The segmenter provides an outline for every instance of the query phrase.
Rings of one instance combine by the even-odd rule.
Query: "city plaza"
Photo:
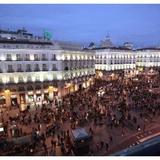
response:
[[[159,117],[160,111],[159,107],[160,103],[159,99],[160,89],[159,91],[160,77],[159,73],[160,57],[159,48],[145,48],[133,50],[131,43],[126,43],[121,47],[115,47],[107,36],[100,46],[96,47],[93,43],[87,47],[82,47],[61,42],[52,41],[44,37],[36,37],[29,33],[25,29],[14,31],[0,31],[0,94],[1,120],[1,139],[5,141],[1,145],[1,150],[0,155],[74,155],[73,149],[74,147],[71,142],[71,130],[79,128],[84,128],[92,138],[87,155],[109,155],[122,149],[132,147],[142,142],[142,138],[155,134],[159,129]]]

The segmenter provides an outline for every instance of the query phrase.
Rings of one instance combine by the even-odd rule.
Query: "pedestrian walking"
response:
[[[100,143],[100,149],[103,149],[104,145],[104,142],[102,140]]]
[[[112,136],[109,137],[110,143],[114,142],[113,141],[113,140]]]
[[[99,152],[100,147],[98,142],[96,145],[97,152],[98,150]]]
[[[109,145],[106,141],[105,146],[106,151],[108,151],[109,147]]]

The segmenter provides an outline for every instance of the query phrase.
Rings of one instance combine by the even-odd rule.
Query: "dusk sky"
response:
[[[108,32],[113,42],[115,44],[121,44],[127,41],[133,42],[135,46],[155,46],[160,45],[160,5],[120,5],[108,5],[110,4],[102,5],[88,5],[84,4],[78,5],[59,5],[53,4],[43,5],[6,5],[0,4],[0,29],[6,29],[15,30],[19,28],[25,27],[28,31],[32,32],[37,35],[42,35],[44,28],[52,33],[52,38],[56,40],[68,41],[84,43],[88,43],[92,41],[98,43],[105,38]]]

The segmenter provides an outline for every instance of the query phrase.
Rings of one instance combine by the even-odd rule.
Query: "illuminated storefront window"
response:
[[[1,95],[0,96],[0,108],[6,107],[6,100],[5,96]]]
[[[11,95],[11,105],[14,106],[18,106],[18,104],[17,95]]]
[[[29,91],[31,92],[28,92],[28,102],[30,103],[34,102],[34,96],[33,91]]]

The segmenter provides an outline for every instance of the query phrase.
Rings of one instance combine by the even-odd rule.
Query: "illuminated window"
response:
[[[21,76],[19,76],[18,79],[19,82],[23,82],[23,77]]]
[[[27,78],[27,81],[30,82],[32,81],[32,78],[30,74]]]
[[[47,60],[47,58],[46,54],[42,54],[42,60]]]
[[[30,60],[30,55],[28,54],[27,53],[25,58],[27,61]]]
[[[12,65],[8,65],[8,72],[13,72],[13,66]]]
[[[7,54],[7,56],[6,60],[11,61],[12,59],[11,58],[11,54]]]
[[[21,60],[21,55],[20,54],[16,54],[16,60],[19,61]]]
[[[14,77],[9,77],[9,83],[14,83]]]
[[[52,56],[52,60],[55,61],[56,59],[56,55],[54,53]]]
[[[34,54],[34,60],[37,61],[39,60],[38,54]]]

